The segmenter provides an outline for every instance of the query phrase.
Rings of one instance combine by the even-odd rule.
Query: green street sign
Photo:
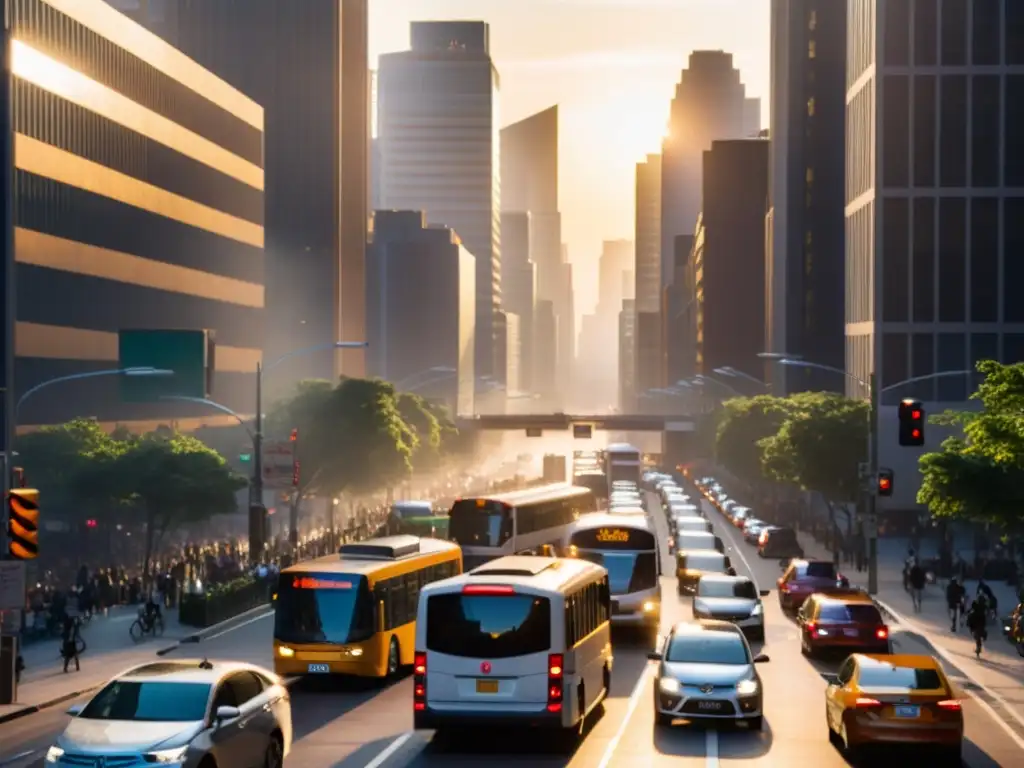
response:
[[[239,460],[243,463],[247,463],[251,462],[252,458],[252,453],[243,453],[239,455]]]
[[[209,397],[214,363],[213,333],[202,330],[173,330],[135,329],[119,331],[119,367],[124,368],[148,367],[174,371],[172,376],[121,376],[121,396],[125,402],[153,402],[169,396],[197,398]]]

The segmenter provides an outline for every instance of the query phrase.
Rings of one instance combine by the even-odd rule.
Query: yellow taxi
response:
[[[853,654],[845,661],[837,674],[822,674],[828,684],[825,693],[826,719],[831,741],[852,751],[868,746],[899,744],[930,746],[940,749],[951,764],[959,766],[964,728],[962,709],[950,682],[935,658],[924,655],[877,655]]]

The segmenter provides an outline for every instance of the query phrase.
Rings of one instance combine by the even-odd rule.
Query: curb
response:
[[[202,629],[177,641],[172,645],[160,649],[155,652],[158,657],[165,656],[183,645],[200,643],[206,635],[222,631],[230,625],[251,618],[261,612],[267,612],[269,604],[256,607],[231,618]],[[53,698],[37,704],[29,705],[14,711],[0,715],[0,725],[59,705],[101,688],[105,682],[88,686]],[[284,683],[291,686],[293,681]]]

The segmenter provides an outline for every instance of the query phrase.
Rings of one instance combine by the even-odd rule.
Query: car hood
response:
[[[684,684],[697,686],[705,684],[722,685],[730,685],[752,677],[752,670],[751,665],[745,665],[665,662],[664,667],[666,675],[673,677]]]
[[[723,613],[730,614],[734,614],[751,613],[758,600],[739,598],[697,597],[695,600],[695,605],[700,606],[706,611],[713,614]]]
[[[171,748],[188,743],[203,729],[203,722],[160,722],[105,720],[75,717],[58,740],[59,747],[69,752],[100,754],[111,752],[142,752],[164,748]]]

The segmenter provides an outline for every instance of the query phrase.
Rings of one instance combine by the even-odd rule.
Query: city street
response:
[[[534,735],[465,734],[457,743],[435,744],[429,732],[412,732],[411,682],[407,677],[387,686],[372,683],[311,680],[293,685],[293,714],[296,738],[289,764],[306,768],[423,768],[427,766],[451,766],[611,768],[618,766],[717,766],[734,764],[828,768],[851,765],[828,741],[823,716],[823,684],[819,672],[836,669],[836,663],[811,662],[801,655],[796,630],[779,609],[774,589],[780,571],[777,561],[759,559],[728,522],[712,511],[716,531],[725,539],[738,571],[751,575],[762,588],[774,590],[765,602],[767,637],[763,649],[772,659],[760,669],[764,684],[766,724],[762,733],[745,732],[742,727],[713,730],[681,725],[668,729],[654,729],[651,665],[646,660],[647,648],[617,636],[612,694],[603,713],[590,724],[585,738],[571,754],[557,743]],[[1024,740],[971,691],[963,696],[966,726],[965,764],[971,768],[1018,765],[1024,760]],[[0,726],[0,766],[18,768],[42,765],[42,754],[68,721],[61,705]],[[272,622],[269,613],[173,653],[168,657],[202,655],[246,660],[270,666]],[[663,627],[690,617],[689,601],[677,597],[673,577],[663,577]],[[918,636],[893,626],[894,651],[911,654],[931,652]],[[971,688],[961,669],[947,665],[950,677],[965,688]],[[667,537],[663,520],[654,508],[663,539]]]

